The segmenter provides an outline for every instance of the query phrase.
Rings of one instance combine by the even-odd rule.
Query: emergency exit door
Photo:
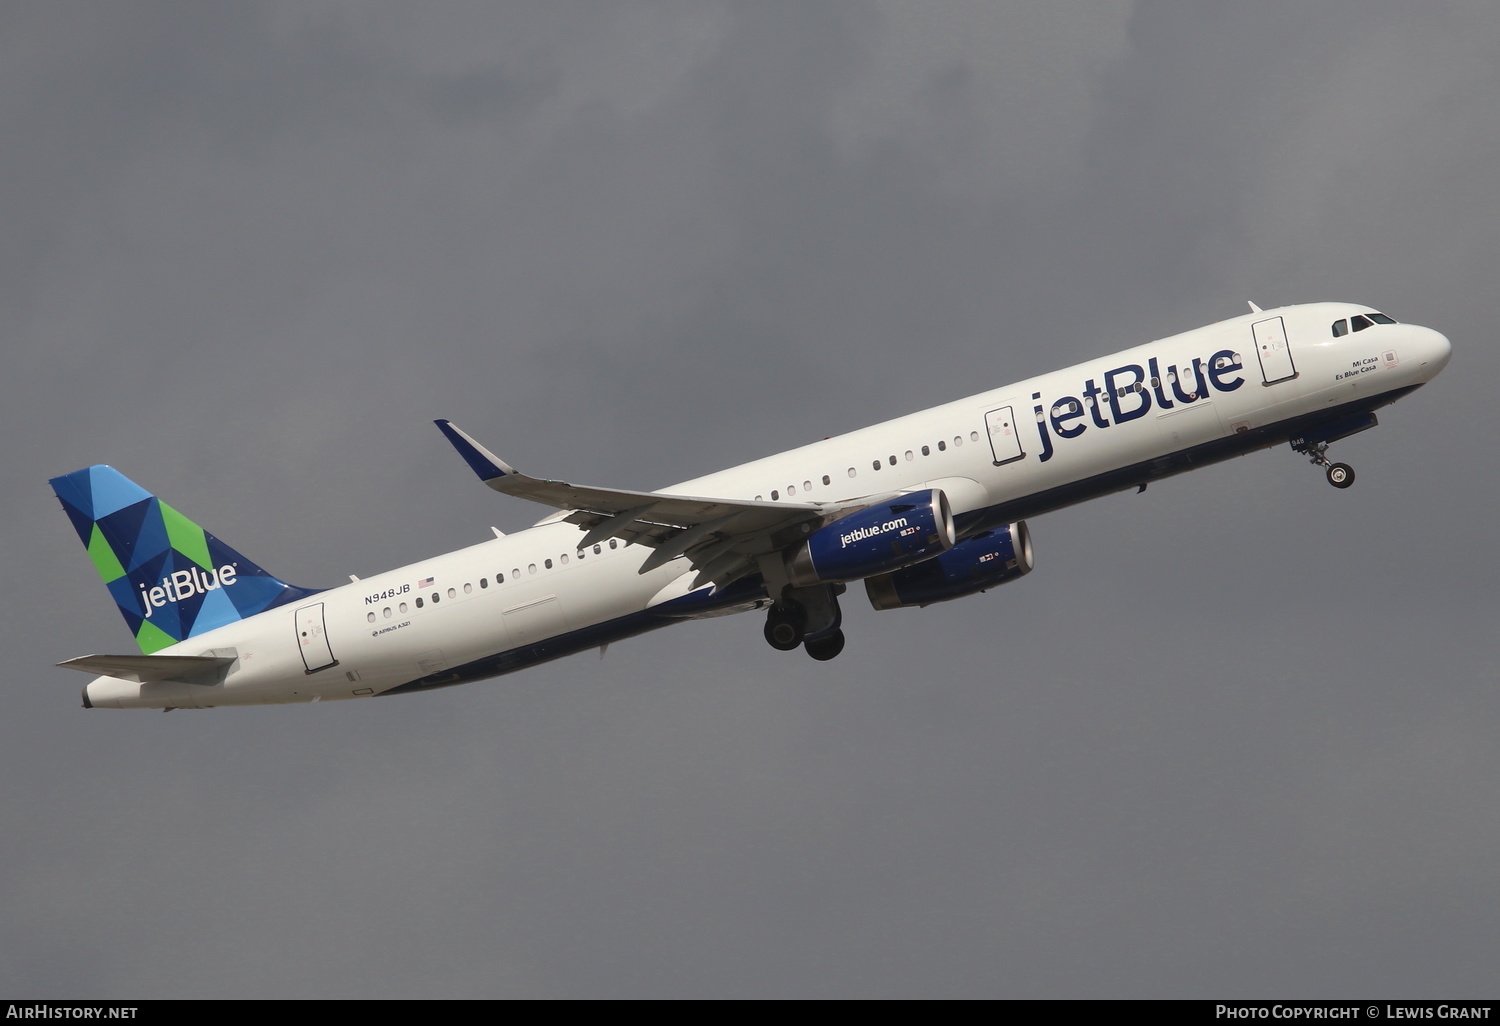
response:
[[[986,424],[992,449],[994,466],[1000,466],[1023,458],[1025,454],[1021,446],[1018,429],[1011,406],[1005,406],[986,414]]]

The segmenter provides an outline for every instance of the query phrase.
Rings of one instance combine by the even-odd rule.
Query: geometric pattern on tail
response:
[[[109,466],[99,465],[51,479],[52,487],[143,653],[148,655],[194,636],[316,592],[287,585]]]

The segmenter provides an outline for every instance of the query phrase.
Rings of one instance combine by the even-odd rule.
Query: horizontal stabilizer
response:
[[[55,665],[93,674],[108,676],[141,684],[156,682],[172,682],[212,686],[221,682],[227,674],[228,669],[238,660],[233,656],[137,655],[87,655],[62,662]]]

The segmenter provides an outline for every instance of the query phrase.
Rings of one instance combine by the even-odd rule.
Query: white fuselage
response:
[[[1322,417],[1371,410],[1430,380],[1449,360],[1449,342],[1435,330],[1385,323],[1334,337],[1330,325],[1368,309],[1336,303],[1255,312],[662,489],[661,493],[818,503],[921,488],[941,488],[951,502],[961,533],[1039,513],[1287,440],[1301,425]],[[702,602],[685,601],[694,574],[683,557],[643,574],[637,572],[651,549],[614,540],[579,550],[584,531],[571,523],[544,521],[536,527],[332,589],[192,638],[162,654],[233,654],[238,661],[217,685],[96,679],[86,687],[87,704],[96,707],[202,707],[343,699],[443,686],[503,673],[690,617],[738,611],[766,601],[758,578]]]

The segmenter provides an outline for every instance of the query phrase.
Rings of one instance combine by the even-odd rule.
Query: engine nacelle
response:
[[[1030,572],[1033,567],[1031,539],[1025,522],[1021,521],[965,540],[937,556],[899,570],[865,579],[867,594],[872,605],[877,610],[926,605],[975,593],[1012,581]]]
[[[787,559],[787,572],[791,584],[798,587],[857,580],[905,567],[940,554],[951,548],[957,540],[953,517],[946,495],[939,489],[930,489],[882,501],[815,530]]]

